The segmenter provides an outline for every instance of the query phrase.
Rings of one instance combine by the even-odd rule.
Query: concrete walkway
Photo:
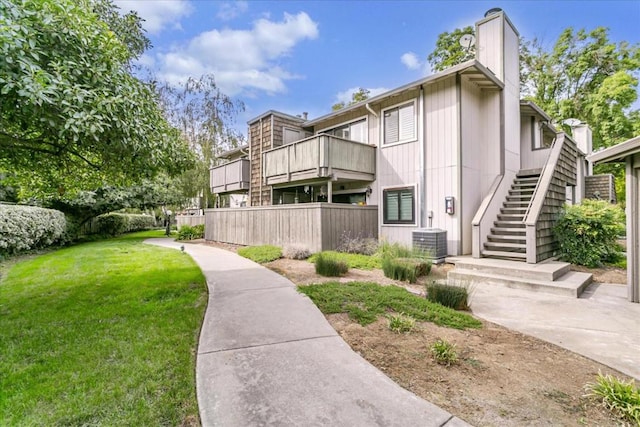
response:
[[[279,275],[231,252],[203,245],[184,244],[185,250],[198,264],[205,275],[209,289],[209,299],[199,343],[196,367],[197,396],[203,426],[442,426],[455,427],[469,425],[436,406],[403,389],[350,349],[329,324],[321,313],[307,297],[297,292],[293,283]],[[146,243],[178,249],[182,244],[169,239],[148,239]]]
[[[476,284],[472,289],[471,309],[476,316],[537,338],[550,342],[604,364],[640,380],[640,304],[627,301],[627,285],[602,285],[593,283],[578,298],[509,288],[501,286]]]

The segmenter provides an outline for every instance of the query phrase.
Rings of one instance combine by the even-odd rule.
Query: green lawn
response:
[[[143,237],[162,236],[162,232],[142,232],[114,239],[81,244],[18,262],[11,266],[0,279],[0,415],[2,425],[172,425],[197,422],[198,412],[195,394],[195,354],[198,334],[206,304],[206,290],[204,278],[192,259],[178,251],[142,244]]]
[[[350,318],[364,326],[374,322],[378,316],[389,314],[390,312],[401,313],[419,321],[429,321],[441,326],[459,329],[478,328],[482,327],[482,323],[467,313],[457,311],[429,301],[422,297],[417,296],[400,287],[394,286],[382,286],[375,283],[363,282],[351,282],[347,283],[333,282],[298,287],[299,291],[309,297],[324,314],[347,313]]]

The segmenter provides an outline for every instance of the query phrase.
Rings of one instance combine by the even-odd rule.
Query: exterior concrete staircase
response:
[[[523,221],[539,180],[541,171],[539,168],[534,170],[521,170],[516,176],[507,196],[500,213],[492,228],[482,251],[482,257],[491,258],[526,261],[526,246],[525,225]]]
[[[562,295],[577,298],[592,281],[592,274],[572,271],[568,262],[548,261],[536,264],[529,264],[511,260],[464,257],[448,257],[445,262],[455,263],[455,269],[448,272],[448,283],[454,285],[469,284],[502,286],[506,287]]]

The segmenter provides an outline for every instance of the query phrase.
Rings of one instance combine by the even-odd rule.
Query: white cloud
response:
[[[335,98],[337,103],[343,102],[347,105],[352,99],[352,95],[360,90],[360,87],[353,87],[338,93]],[[365,88],[369,90],[369,97],[373,97],[385,92],[389,91],[390,89],[382,87],[377,88]]]
[[[419,69],[422,65],[420,60],[416,54],[412,52],[406,52],[408,53],[404,53],[401,57],[401,61],[408,69],[413,70]]]
[[[149,33],[157,34],[166,27],[181,29],[180,20],[184,17],[188,16],[193,10],[191,3],[187,0],[167,0],[161,1],[139,0],[115,0],[114,3],[121,8],[122,12],[126,13],[132,10],[136,11],[141,18],[144,19],[143,26]]]
[[[216,29],[202,33],[191,39],[186,46],[176,46],[169,52],[158,56],[160,67],[159,76],[172,84],[178,84],[185,81],[190,77],[197,78],[204,74],[213,74],[220,89],[228,95],[236,95],[241,92],[263,91],[269,93],[276,93],[286,91],[285,81],[298,77],[277,65],[277,60],[290,54],[295,45],[306,39],[315,39],[318,35],[318,24],[302,11],[296,15],[285,13],[282,21],[276,22],[263,18],[254,22],[251,30]]]
[[[219,10],[216,16],[221,19],[226,21],[231,20],[242,14],[248,10],[248,2],[243,0],[235,0],[237,1],[224,2],[220,4]]]

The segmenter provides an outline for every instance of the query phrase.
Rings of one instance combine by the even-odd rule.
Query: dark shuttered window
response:
[[[415,196],[414,187],[409,187],[405,188],[383,190],[383,224],[411,224],[415,223]]]

